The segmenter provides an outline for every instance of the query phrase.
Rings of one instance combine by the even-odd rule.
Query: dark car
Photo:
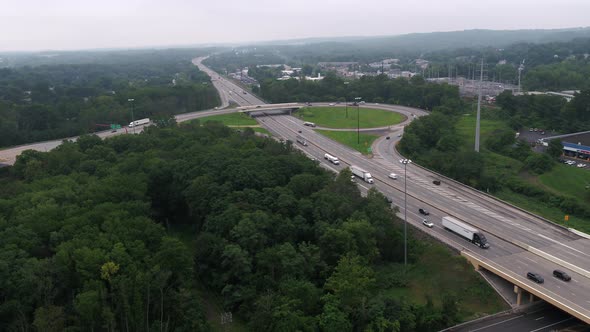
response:
[[[571,279],[571,277],[565,272],[561,270],[554,270],[553,272],[553,276],[564,281],[570,281]]]
[[[302,130],[298,130],[298,133],[302,133]]]
[[[426,210],[422,208],[420,208],[419,211],[419,213],[425,215],[429,215],[430,213]]]
[[[389,140],[390,138],[390,136],[387,136],[386,139]]]
[[[537,273],[529,272],[527,274],[527,278],[532,280],[539,284],[544,282],[544,278],[538,274]]]
[[[435,180],[434,179],[433,184],[438,185],[442,184],[441,183],[441,181],[439,180]]]
[[[387,197],[387,195],[385,198],[386,202],[391,204],[392,202],[393,204],[393,201],[391,197]]]

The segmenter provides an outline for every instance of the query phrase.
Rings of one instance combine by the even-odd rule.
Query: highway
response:
[[[276,136],[296,142],[297,134],[305,137],[309,145],[305,147],[297,143],[293,144],[310,157],[319,160],[324,167],[337,171],[351,165],[357,165],[371,172],[377,183],[372,185],[356,180],[360,187],[367,191],[373,185],[392,200],[400,208],[399,216],[403,217],[404,195],[404,181],[407,181],[407,208],[408,222],[457,249],[467,251],[504,273],[503,277],[526,289],[555,300],[559,304],[571,310],[579,318],[590,322],[590,240],[520,209],[511,206],[473,189],[445,178],[440,185],[432,184],[433,179],[442,179],[438,175],[411,163],[407,168],[407,180],[404,179],[404,167],[398,162],[402,158],[394,148],[398,133],[415,116],[423,116],[424,112],[412,108],[388,105],[367,105],[360,107],[380,108],[405,114],[408,118],[403,124],[391,128],[391,139],[380,138],[373,144],[375,156],[370,159],[349,148],[318,134],[314,129],[304,126],[302,120],[286,115],[272,115],[257,118],[260,124]],[[440,221],[447,214],[467,222],[483,231],[491,245],[491,249],[482,249],[443,228]],[[431,230],[421,224],[423,217],[417,212],[420,207],[428,209],[431,213],[428,219],[436,224]],[[557,268],[564,270],[573,277],[569,284],[553,277],[552,271]],[[545,279],[545,283],[537,284],[525,277],[528,271],[540,273]],[[340,158],[341,164],[337,166],[323,160],[324,153],[329,153]],[[224,82],[223,87],[227,91],[240,90],[230,82]],[[238,102],[241,106],[263,104],[261,100]],[[386,177],[391,172],[397,173],[400,177],[396,180]]]
[[[502,277],[530,291],[554,300],[577,317],[590,322],[590,240],[524,211],[492,198],[485,194],[446,178],[413,164],[407,165],[407,177],[404,177],[404,167],[398,162],[402,157],[395,150],[397,135],[414,117],[428,114],[423,111],[407,107],[387,105],[362,105],[360,110],[366,107],[378,108],[405,114],[408,120],[389,129],[391,139],[379,138],[373,145],[374,158],[368,158],[360,153],[317,133],[314,129],[304,126],[302,121],[287,115],[273,115],[256,117],[260,124],[276,136],[296,142],[296,135],[304,135],[310,146],[293,145],[310,157],[318,159],[324,167],[336,172],[351,165],[357,165],[371,172],[376,181],[374,185],[355,180],[364,192],[373,186],[392,199],[394,204],[400,208],[399,216],[403,218],[404,194],[404,182],[407,182],[407,214],[409,223],[453,247],[468,253],[503,273]],[[262,105],[263,101],[248,93],[244,94],[243,89],[225,79],[201,64],[201,57],[192,62],[211,76],[214,86],[218,89],[223,107],[227,107],[231,101],[239,106]],[[483,231],[491,245],[490,249],[482,249],[443,228],[440,221],[444,215],[450,215],[469,223]],[[61,139],[12,148],[0,151],[0,163],[12,164],[17,155],[24,150],[32,148],[39,151],[47,151],[60,145]],[[178,122],[216,114],[235,112],[235,108],[188,113],[175,116]],[[551,272],[556,268],[564,270],[572,276],[572,281],[567,283],[552,277]],[[431,230],[421,224],[423,216],[418,213],[418,208],[427,208],[430,212],[428,219],[435,224]],[[545,284],[537,284],[525,278],[527,271],[540,273],[545,279]],[[323,160],[324,153],[329,153],[341,159],[341,165],[333,165]],[[125,133],[125,128],[115,133],[108,131],[98,133],[100,138]],[[392,171],[400,177],[396,180],[386,177]],[[432,184],[433,179],[443,180],[440,186]]]

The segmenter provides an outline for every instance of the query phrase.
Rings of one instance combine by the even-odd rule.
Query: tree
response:
[[[558,139],[554,139],[549,141],[546,151],[547,154],[554,158],[556,158],[562,155],[563,151],[563,146],[562,142]]]

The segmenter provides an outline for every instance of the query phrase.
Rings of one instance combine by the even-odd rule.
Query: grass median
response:
[[[359,138],[356,131],[341,131],[319,130],[315,131],[331,139],[348,146],[366,155],[370,153],[369,149],[373,142],[380,136],[370,134],[360,133]]]
[[[338,106],[336,107],[309,107],[303,108],[296,113],[301,120],[313,122],[319,126],[331,128],[357,128],[357,124],[361,128],[371,128],[395,125],[401,123],[406,117],[395,112],[376,109],[364,108],[359,108],[357,117],[357,106],[349,106],[347,110],[345,106]]]
[[[199,118],[200,122],[204,123],[208,121],[218,121],[222,123],[227,126],[253,126],[258,124],[255,120],[246,115],[242,113],[230,113],[228,114],[222,114],[210,116]]]

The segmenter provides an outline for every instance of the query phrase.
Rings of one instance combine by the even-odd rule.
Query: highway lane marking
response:
[[[476,329],[470,331],[473,332],[482,330],[487,329],[494,326],[508,322],[513,320],[516,319],[522,318],[525,315],[520,315],[522,316],[513,317],[509,319],[502,321],[489,325]]]
[[[541,237],[546,239],[563,246],[567,248],[577,252],[583,255],[588,256],[590,257],[590,255],[587,254],[581,251],[569,246],[555,240],[538,233],[537,235]]]
[[[535,332],[543,330],[552,326],[560,324],[569,320],[572,320],[573,318],[572,316],[561,321],[548,325],[542,327],[534,330],[528,331],[531,332]]]
[[[534,320],[536,321],[540,320],[544,318],[544,316],[540,317]]]

